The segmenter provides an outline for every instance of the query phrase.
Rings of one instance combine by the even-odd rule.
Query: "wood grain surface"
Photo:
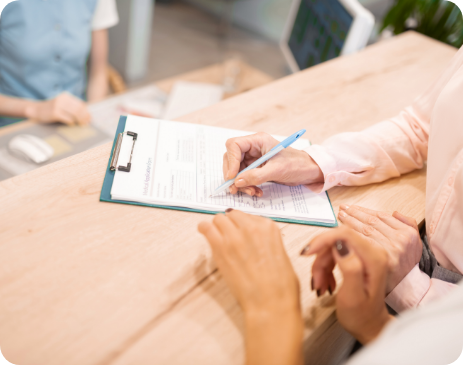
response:
[[[214,265],[208,245],[196,230],[198,223],[212,216],[202,214],[99,202],[99,196],[111,146],[105,145],[0,183],[0,345],[5,356],[16,365],[131,364],[241,364],[244,358],[242,313]],[[408,33],[375,45],[355,55],[334,60],[226,100],[214,106],[181,118],[181,121],[285,135],[306,127],[308,136],[315,144],[338,132],[359,130],[398,113],[438,77],[457,50],[414,33]],[[301,281],[301,294],[306,326],[306,363],[321,364],[337,363],[347,352],[350,338],[341,331],[334,318],[334,298],[327,296],[319,298],[309,290],[311,258],[300,257],[299,253],[312,237],[326,228],[279,223],[286,248]],[[425,169],[383,183],[359,187],[336,187],[329,192],[336,214],[340,203],[356,204],[387,211],[398,210],[420,221],[424,219]]]

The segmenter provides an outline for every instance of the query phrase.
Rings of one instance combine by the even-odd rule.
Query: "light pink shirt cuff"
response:
[[[304,149],[318,165],[324,175],[324,183],[305,185],[310,189],[315,192],[320,193],[329,189],[334,186],[337,186],[339,183],[337,175],[337,166],[335,158],[325,151],[325,147],[318,145],[312,145]]]
[[[399,313],[407,309],[417,307],[430,288],[431,282],[431,278],[420,270],[417,264],[388,295],[385,300],[387,304],[397,312]]]
[[[430,302],[437,299],[441,298],[447,295],[456,288],[458,287],[458,285],[447,282],[434,278],[432,278],[430,282],[430,287],[426,294],[419,304],[420,305],[426,305]]]

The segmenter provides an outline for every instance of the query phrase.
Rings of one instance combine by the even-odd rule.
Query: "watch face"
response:
[[[300,4],[288,44],[291,51],[300,69],[304,69],[339,56],[345,41],[348,32],[353,22],[353,18],[340,2],[336,0],[301,0]]]

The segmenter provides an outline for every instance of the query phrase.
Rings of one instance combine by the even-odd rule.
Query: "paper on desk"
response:
[[[222,165],[226,139],[251,134],[246,132],[185,123],[164,121],[128,116],[125,130],[138,133],[132,163],[131,173],[116,171],[111,193],[113,199],[221,212],[230,207],[254,214],[272,217],[287,218],[333,223],[335,219],[329,200],[326,193],[317,194],[303,186],[291,187],[274,183],[266,183],[260,186],[264,193],[263,197],[253,197],[240,193],[233,195],[227,192],[210,198],[211,193],[223,182]],[[133,141],[129,138],[124,138],[120,154],[118,165],[127,165]],[[307,140],[302,139],[293,144],[293,147],[301,149],[309,145]],[[280,141],[286,137],[278,137]]]
[[[172,120],[215,104],[222,100],[224,91],[222,86],[213,84],[181,81],[177,81],[174,85],[166,103],[162,118],[166,120]]]
[[[119,95],[115,95],[97,103],[89,105],[89,110],[92,116],[92,123],[107,134],[113,136],[117,128],[118,122],[121,115],[132,114],[156,118],[160,117],[163,110],[164,104],[167,96],[164,92],[154,85],[150,85],[145,87]]]

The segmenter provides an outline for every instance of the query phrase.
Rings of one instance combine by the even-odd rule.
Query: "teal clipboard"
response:
[[[100,196],[100,201],[105,202],[144,206],[164,209],[168,209],[193,212],[209,214],[218,214],[218,212],[212,211],[193,209],[181,207],[166,206],[160,205],[142,203],[125,201],[111,199],[111,190],[115,175],[115,171],[110,170],[111,161],[116,145],[119,134],[124,132],[127,118],[126,116],[121,116],[119,122],[110,155]],[[299,224],[320,226],[327,227],[337,227],[338,225],[336,217],[328,194],[327,194],[333,214],[335,217],[335,223],[333,224],[309,221],[305,221],[281,218],[270,218],[275,221],[289,223],[295,223]]]

